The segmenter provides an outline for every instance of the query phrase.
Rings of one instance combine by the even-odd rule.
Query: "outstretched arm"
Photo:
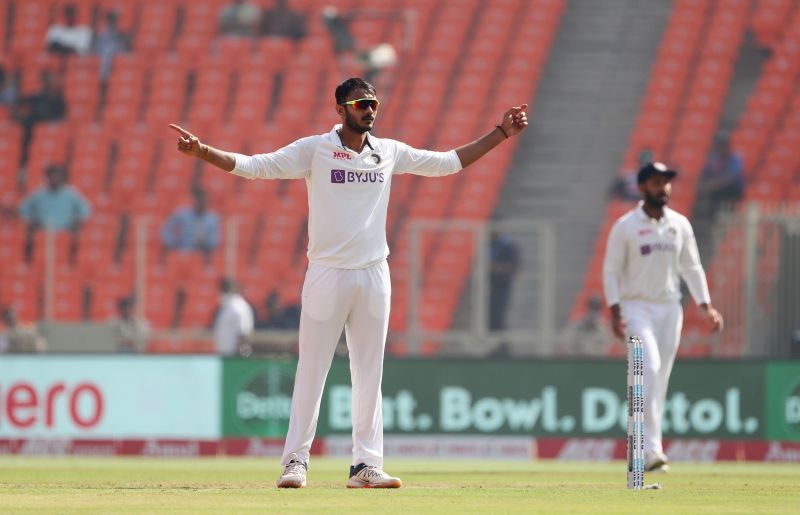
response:
[[[174,124],[169,125],[182,136],[178,137],[177,145],[177,149],[184,154],[197,157],[228,172],[232,171],[236,164],[236,159],[232,153],[216,149],[206,144],[200,142],[199,138],[182,128]]]
[[[455,149],[461,163],[464,168],[476,161],[506,139],[516,135],[526,128],[528,124],[525,110],[529,107],[526,103],[519,106],[513,107],[504,113],[502,122],[492,130],[477,140]]]

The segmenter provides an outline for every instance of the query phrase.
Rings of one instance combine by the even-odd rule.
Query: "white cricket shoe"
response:
[[[291,454],[289,463],[285,465],[284,471],[277,481],[277,487],[282,488],[302,488],[306,486],[307,464],[298,460],[296,454]]]
[[[650,451],[645,454],[645,472],[658,472],[665,473],[669,471],[668,458],[663,452],[657,451]]]
[[[369,466],[362,463],[358,465],[350,467],[350,477],[347,483],[347,488],[400,488],[402,484],[401,479],[390,476],[379,467]]]

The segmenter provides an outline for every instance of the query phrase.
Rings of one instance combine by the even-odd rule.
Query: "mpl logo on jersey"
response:
[[[385,176],[383,172],[361,172],[349,171],[338,169],[333,169],[331,172],[331,183],[337,184],[354,183],[383,183],[385,179]]]

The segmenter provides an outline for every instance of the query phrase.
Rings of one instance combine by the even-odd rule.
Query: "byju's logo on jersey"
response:
[[[335,170],[331,170],[331,183],[345,183],[345,170],[341,170],[333,169]]]
[[[384,172],[358,172],[333,169],[331,172],[331,183],[339,184],[352,183],[383,183],[385,178]]]
[[[640,248],[640,254],[643,256],[649,255],[653,252],[673,252],[677,249],[673,243],[667,243],[657,242],[657,243],[641,245]]]

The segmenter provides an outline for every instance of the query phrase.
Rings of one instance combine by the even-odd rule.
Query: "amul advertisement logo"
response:
[[[383,415],[385,432],[392,434],[417,433],[495,434],[549,436],[620,436],[625,434],[627,415],[625,392],[626,379],[624,362],[527,362],[395,362],[386,362],[383,385]],[[764,367],[760,364],[724,364],[688,362],[676,364],[667,398],[663,425],[666,437],[758,438],[763,436]],[[319,421],[321,433],[350,433],[352,390],[349,385],[349,372],[343,363],[336,362],[330,373]]]
[[[294,379],[295,361],[269,361],[232,359],[223,361],[223,397],[222,410],[223,416],[222,427],[224,436],[241,436],[284,437],[288,428]]]
[[[777,440],[800,441],[800,363],[775,363],[767,365],[766,409],[769,426],[767,434],[768,438]]]

